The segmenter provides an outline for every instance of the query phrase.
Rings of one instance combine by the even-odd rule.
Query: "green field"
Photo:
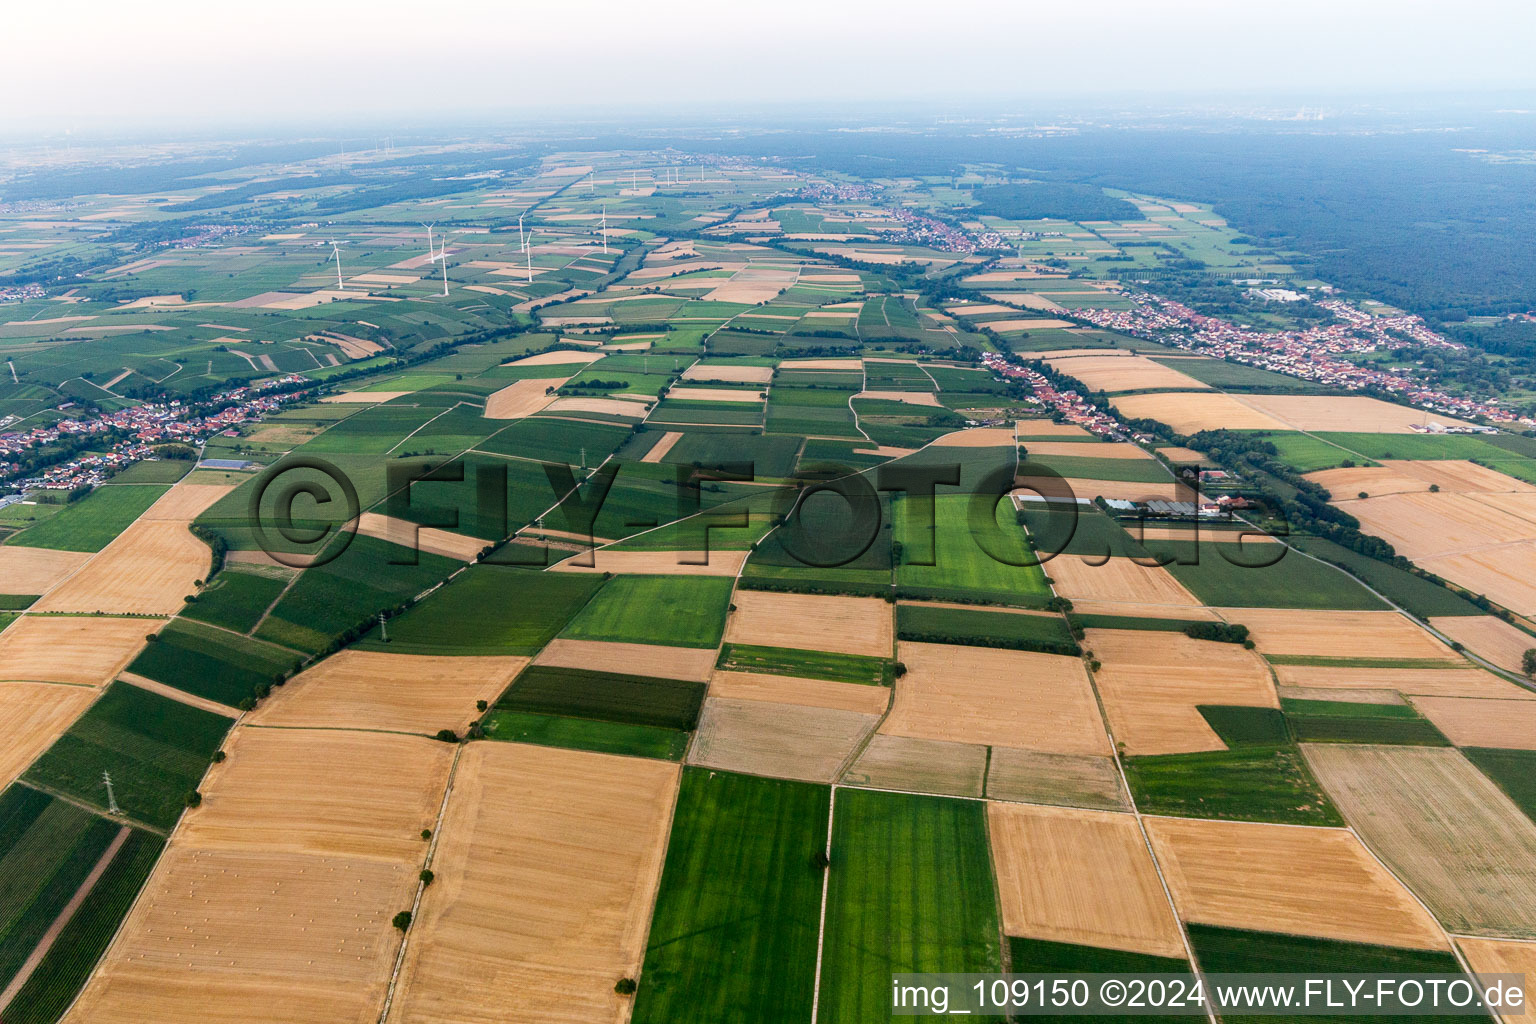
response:
[[[280,600],[254,634],[259,638],[313,654],[322,652],[373,627],[377,614],[407,602],[463,564],[445,557],[413,551],[372,537],[356,536],[341,556],[322,566],[305,570]]]
[[[169,459],[147,459],[133,464],[112,476],[110,482],[114,484],[173,484],[179,481],[193,469],[196,464],[190,459],[183,460]]]
[[[573,639],[707,648],[719,645],[734,582],[730,578],[694,576],[619,576],[612,579],[571,621],[561,635]]]
[[[1487,614],[1483,610],[1451,589],[1421,577],[1407,570],[1352,551],[1326,539],[1313,537],[1296,537],[1289,542],[1316,557],[1342,567],[1370,587],[1419,618],[1426,619],[1433,616],[1461,616]]]
[[[258,572],[226,567],[204,588],[197,593],[197,601],[184,608],[183,616],[240,633],[248,633],[255,628],[262,616],[279,598],[292,579],[292,575],[269,571]]]
[[[300,660],[295,652],[177,618],[159,633],[155,642],[149,643],[129,667],[129,671],[195,695],[233,707],[264,694],[266,689],[295,670]]]
[[[674,761],[680,761],[686,752],[689,732],[649,725],[554,716],[495,708],[482,719],[486,732],[492,739]]]
[[[472,654],[535,654],[603,587],[602,577],[597,574],[542,572],[503,566],[476,564],[388,625],[390,642],[384,646],[375,634],[368,642],[369,648],[403,653]]]
[[[1458,959],[1449,952],[1404,949],[1343,941],[1189,924],[1189,939],[1202,970],[1208,973],[1312,973],[1405,974],[1460,974]],[[1225,1011],[1220,1019],[1231,1024],[1334,1021],[1407,1020],[1445,1023],[1487,1018],[1462,1015],[1371,1016],[1319,1015],[1247,1015]]]
[[[43,935],[108,848],[120,826],[65,801],[18,784],[0,793],[0,878],[5,879],[4,898],[0,900],[0,991],[9,984]]]
[[[726,643],[722,648],[718,666],[723,669],[872,685],[888,685],[892,682],[894,663],[891,659],[881,659],[858,655]]]
[[[1526,815],[1536,822],[1536,751],[1488,748],[1463,748],[1463,754],[1510,796]]]
[[[987,834],[985,805],[980,802],[842,788],[837,793],[831,853],[820,997],[822,1019],[845,1022],[890,1020],[891,974],[899,972],[997,972],[1002,965],[998,911]],[[973,1019],[1001,1021],[1001,1017],[977,1017]]]
[[[824,786],[692,768],[684,770],[632,1020],[639,1024],[717,1024],[724,1021],[802,1021],[810,1019],[824,872],[814,859],[826,844],[830,791]]]
[[[1192,979],[1189,961],[1159,956],[1037,939],[1009,937],[1007,941],[1009,953],[1009,971],[1015,974],[1033,973],[1070,975],[1080,973],[1151,974],[1180,975]],[[1129,1013],[1124,1015],[1096,1014],[1092,1019],[1100,1024],[1128,1024],[1147,1021],[1146,1015]],[[1048,1022],[1083,1021],[1084,1017],[1031,1013],[1028,1020]],[[1190,1022],[1208,1020],[1202,1012],[1191,1015],[1159,1014],[1158,1019]]]
[[[1434,746],[1450,746],[1450,741],[1412,706],[1405,704],[1376,704],[1339,701],[1297,700],[1284,699],[1282,707],[1293,734],[1299,742],[1345,742]]]
[[[53,1024],[63,1015],[102,957],[154,867],[164,843],[157,835],[134,829],[40,963],[6,1010],[6,1024]]]
[[[944,599],[980,599],[1012,604],[1032,604],[1051,597],[1044,574],[1027,545],[1024,531],[1016,525],[1010,503],[1000,501],[995,507],[962,495],[941,495],[934,500],[933,530],[925,529],[926,519],[910,498],[893,500],[894,534],[899,553],[896,580],[904,593]]]
[[[6,543],[51,549],[89,552],[99,551],[132,523],[169,488],[161,485],[113,485],[99,487],[87,496],[66,506],[55,514],[9,538]]]
[[[654,726],[689,731],[695,727],[707,687],[702,683],[618,674],[579,669],[534,666],[525,670],[495,706],[499,709]]]
[[[897,609],[897,633],[900,640],[1006,648],[1076,656],[1081,649],[1061,615],[1017,612],[991,612],[979,609],[900,604]]]
[[[1157,543],[1157,552],[1167,551],[1175,557],[1166,569],[1204,604],[1216,607],[1266,607],[1353,610],[1378,610],[1387,607],[1353,578],[1336,568],[1289,550],[1273,564],[1253,567],[1237,564],[1225,556],[1224,549],[1237,547],[1230,544],[1197,545],[1182,541]],[[1232,558],[1243,557],[1233,550]]]
[[[1084,455],[1063,456],[1059,455],[1032,456],[1020,465],[1020,476],[1029,477],[1031,466],[1042,466],[1064,477],[1091,480],[1120,481],[1137,483],[1166,484],[1172,481],[1172,475],[1160,462],[1150,457],[1143,459],[1094,457],[1092,453],[1095,446],[1089,443],[1080,444]],[[1078,494],[1082,498],[1093,498],[1093,494]]]
[[[129,819],[164,829],[172,828],[180,814],[185,796],[197,786],[233,720],[119,682],[113,684],[23,776],[28,783],[105,810],[107,803],[102,774],[110,771],[118,803]]]
[[[1291,740],[1281,713],[1270,708],[1200,707],[1212,727],[1230,748],[1222,751],[1125,757],[1125,774],[1137,807],[1144,813],[1188,817],[1258,821],[1310,825],[1343,825],[1343,820],[1314,779],[1295,743]]]

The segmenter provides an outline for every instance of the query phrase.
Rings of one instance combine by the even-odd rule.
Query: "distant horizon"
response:
[[[520,9],[473,0],[439,13],[397,0],[317,6],[272,0],[254,21],[241,12],[170,0],[129,7],[78,0],[11,11],[9,59],[0,69],[0,86],[15,100],[0,127],[3,134],[125,127],[309,123],[331,119],[547,118],[603,110],[610,116],[660,110],[799,108],[807,114],[874,107],[1050,107],[1064,102],[1125,106],[1201,97],[1236,102],[1349,102],[1352,98],[1536,92],[1536,8],[1503,0],[1471,0],[1455,5],[1299,0],[1281,12],[1207,0],[1111,1],[1088,10],[963,0],[940,5],[852,0],[831,5],[785,0],[768,11],[685,0],[646,5],[586,0],[559,9]]]
[[[1526,118],[1536,128],[1536,87],[1519,89],[1493,88],[1446,93],[1410,90],[1323,94],[1302,92],[1172,92],[1125,97],[1106,93],[1020,97],[1015,100],[962,96],[899,100],[849,100],[810,111],[799,105],[772,103],[576,103],[531,109],[460,107],[429,115],[416,109],[354,117],[343,113],[247,114],[239,117],[115,118],[81,117],[0,123],[0,145],[151,141],[187,143],[290,138],[365,138],[385,133],[438,141],[466,132],[530,130],[545,134],[579,135],[589,131],[825,130],[838,131],[956,128],[1001,123],[1018,130],[1033,120],[1040,128],[1087,130],[1156,125],[1312,126],[1314,130],[1398,125],[1406,132],[1488,127],[1490,122],[1517,124]]]

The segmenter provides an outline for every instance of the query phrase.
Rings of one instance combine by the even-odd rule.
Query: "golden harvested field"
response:
[[[1519,673],[1522,669],[1522,658],[1524,651],[1536,645],[1536,638],[1494,616],[1481,615],[1477,616],[1445,616],[1429,618],[1430,625],[1439,632],[1464,645],[1468,650],[1505,670]]]
[[[1448,738],[1459,747],[1479,747],[1536,750],[1536,701],[1520,699],[1509,700],[1419,696],[1411,702]]]
[[[1228,621],[1248,626],[1259,651],[1264,654],[1362,658],[1428,659],[1464,664],[1463,660],[1446,645],[1402,614],[1394,611],[1321,611],[1261,608],[1217,609]]]
[[[1134,815],[1089,810],[992,803],[986,809],[1006,935],[1175,957],[1185,955],[1181,933]]]
[[[44,683],[18,682],[0,682],[0,790],[11,784],[39,755],[43,753],[96,698],[96,691],[88,688]]]
[[[1430,486],[1427,481],[1385,465],[1380,466],[1336,468],[1305,474],[1306,478],[1327,489],[1336,501],[1359,500],[1357,496],[1362,491],[1373,497],[1410,492],[1427,492]]]
[[[429,527],[422,527],[407,520],[398,519],[371,512],[363,512],[355,526],[358,534],[383,540],[418,551],[466,561],[474,559],[488,545],[490,541]]]
[[[399,942],[390,917],[412,900],[416,871],[406,864],[359,858],[310,856],[245,849],[204,849],[177,840],[166,850],[119,934],[66,1020],[72,1024],[96,1024],[101,1021],[149,1021],[171,1024],[373,1024],[380,1012]]]
[[[1082,661],[1077,658],[1004,649],[907,642],[900,643],[898,657],[909,671],[895,682],[894,707],[881,726],[881,733],[912,738],[1015,747],[1049,753],[1103,755],[1112,753]]]
[[[13,546],[0,546],[0,592],[17,595],[42,595],[90,559],[91,553]]]
[[[202,848],[243,848],[269,852],[415,862],[425,854],[419,832],[434,825],[455,747],[422,737],[360,731],[260,728],[241,726],[233,731],[225,745],[229,760],[212,768],[203,786],[204,800],[200,808],[183,820],[176,839]]]
[[[605,547],[579,552],[554,566],[554,571],[571,572],[607,572],[619,574],[737,576],[750,551],[744,550],[676,551],[614,550]]]
[[[982,795],[986,772],[988,748],[979,745],[915,739],[876,733],[841,781],[845,784],[877,788],[945,795],[978,797]]]
[[[854,395],[854,399],[878,400],[899,402],[909,404],[933,407],[941,407],[937,395],[931,392],[921,391],[861,391]]]
[[[1226,394],[1211,392],[1187,392],[1134,395],[1111,398],[1112,407],[1126,417],[1154,419],[1167,425],[1178,433],[1191,434],[1210,429],[1247,430],[1292,430],[1279,420]]]
[[[1354,496],[1358,492],[1334,493],[1335,503],[1361,521],[1363,530],[1389,541],[1401,553],[1415,561],[1528,541],[1536,528],[1530,519],[1499,508],[1489,496],[1461,493],[1429,493],[1424,491],[1387,494],[1361,499]]]
[[[717,671],[711,676],[709,695],[715,697],[789,704],[879,715],[886,712],[892,693],[888,687],[745,672]]]
[[[591,352],[579,352],[567,350],[557,350],[520,358],[504,364],[510,366],[576,365],[593,363],[603,358],[603,354]]]
[[[1390,689],[1353,689],[1331,688],[1319,686],[1302,686],[1278,685],[1277,692],[1282,699],[1317,700],[1351,703],[1389,705],[1404,705],[1408,703],[1398,691]]]
[[[560,387],[568,378],[536,378],[516,381],[486,397],[484,416],[489,419],[504,420],[524,418],[543,409],[554,401],[553,395],[545,393],[550,389]]]
[[[1304,754],[1320,782],[1368,846],[1428,905],[1449,932],[1474,935],[1536,937],[1536,825],[1494,784],[1453,748],[1393,747],[1352,744],[1302,744]]]
[[[25,615],[0,634],[0,678],[7,679],[98,685],[104,685],[126,666],[144,645],[146,635],[157,631],[164,623],[158,620],[77,616],[60,617]]]
[[[682,432],[673,432],[665,433],[640,460],[645,463],[659,463],[662,459],[676,444],[683,436]]]
[[[1121,459],[1147,459],[1152,458],[1145,450],[1134,444],[1126,442],[1104,442],[1086,441],[1034,441],[1026,444],[1029,458],[1054,455],[1063,456]]]
[[[645,676],[707,682],[714,670],[716,651],[712,649],[683,648],[638,644],[575,640],[558,638],[549,643],[535,659],[535,664],[555,667],[580,668]]]
[[[1471,426],[1467,422],[1436,413],[1428,414],[1422,411],[1364,396],[1308,395],[1248,395],[1242,400],[1250,406],[1283,422],[1292,428],[1307,431],[1391,433],[1410,434],[1415,426],[1438,423],[1444,426]]]
[[[752,774],[825,783],[836,782],[843,764],[878,721],[878,715],[758,700],[711,697],[706,699],[688,759],[690,764]]]
[[[1040,753],[1009,747],[998,747],[992,750],[987,770],[986,795],[988,799],[1113,810],[1130,809],[1114,761],[1108,757]]]
[[[1162,566],[1143,565],[1130,558],[1112,557],[1099,564],[1092,564],[1075,554],[1061,554],[1044,563],[1044,572],[1053,580],[1056,591],[1075,603],[1080,600],[1186,608],[1198,607],[1201,603]]]
[[[1136,501],[1162,500],[1167,501],[1193,501],[1193,489],[1179,484],[1172,479],[1157,483],[1103,480],[1066,477],[1064,481],[1076,497],[1086,499],[1098,497]]]
[[[1345,691],[1364,689],[1390,689],[1406,695],[1536,700],[1535,694],[1479,668],[1415,669],[1342,668],[1326,666],[1300,666],[1276,665],[1274,670],[1280,684],[1286,685]]]
[[[1078,380],[1090,391],[1116,392],[1160,388],[1174,388],[1192,391],[1207,390],[1210,386],[1173,368],[1164,366],[1144,356],[1128,354],[1118,355],[1095,354],[1045,359],[1051,367]]]
[[[130,526],[85,565],[34,605],[32,611],[97,612],[172,615],[182,610],[185,596],[194,592],[194,582],[206,576],[210,562],[209,547],[190,533],[184,521],[141,519]]]
[[[1525,974],[1525,1006],[1529,1006],[1536,993],[1536,943],[1487,939],[1460,938],[1455,941],[1475,974]],[[1529,1010],[1516,1013],[1506,1013],[1502,1016],[1508,1022],[1522,1022]]]
[[[1480,593],[1523,616],[1536,616],[1536,541],[1525,541],[1486,550],[1436,557],[1413,557],[1419,565],[1475,593]]]
[[[1149,618],[1174,617],[1187,620],[1218,621],[1219,618],[1213,610],[1201,606],[1181,607],[1175,612],[1154,605],[1136,604],[1114,601],[1086,600],[1081,601],[1074,599],[1074,613],[1085,614],[1118,615]]]
[[[698,381],[711,381],[737,383],[769,383],[772,379],[774,368],[770,366],[739,366],[719,364],[711,365],[703,365],[695,363],[684,370],[681,376],[683,380]]]
[[[878,598],[809,595],[743,590],[735,594],[736,611],[731,613],[725,636],[726,642],[843,653],[885,658],[891,656],[894,635],[893,606]]]
[[[1536,493],[1536,486],[1497,471],[1466,460],[1384,460],[1384,466],[1438,487],[1444,492],[1501,493]]]
[[[68,1021],[86,1024],[104,1020],[142,1020],[149,1006],[156,1024],[275,1022],[279,1024],[371,1024],[378,1019],[400,940],[389,919],[411,902],[426,849],[418,833],[435,822],[454,750],[429,739],[374,733],[240,728],[225,743],[230,759],[210,770],[201,807],[189,812]]]
[[[847,370],[858,371],[863,369],[862,361],[856,358],[826,358],[822,359],[788,359],[780,361],[779,370]]]
[[[706,293],[703,300],[753,304],[770,301],[793,284],[798,276],[798,270],[749,267],[739,272],[735,276]]]
[[[631,1001],[614,994],[616,980],[638,975],[665,849],[680,769],[669,763],[518,744],[478,743],[463,751],[432,867],[437,877],[426,893],[402,969],[391,1019],[427,1024],[509,1020],[543,1024],[627,1021]]]
[[[1371,854],[1349,830],[1243,822],[1147,817],[1144,821],[1161,868],[1183,919],[1193,923],[1422,949],[1447,949],[1444,933],[1407,890]]]
[[[1210,463],[1209,457],[1200,452],[1184,447],[1159,447],[1156,451],[1175,464],[1186,463]]]
[[[930,447],[954,447],[969,448],[992,447],[1013,447],[1015,443],[1013,430],[1005,428],[995,428],[982,427],[956,431],[943,435],[931,442]]]
[[[555,399],[547,408],[550,413],[566,413],[570,414],[587,413],[625,418],[643,419],[648,411],[647,401],[595,398],[568,397]]]
[[[762,405],[765,401],[763,391],[739,389],[673,386],[668,392],[668,397],[672,399],[724,403],[737,403],[755,405]]]
[[[320,403],[337,404],[381,404],[412,393],[413,392],[368,392],[354,391],[325,396],[319,399]]]
[[[1084,644],[1103,665],[1094,676],[1116,742],[1130,755],[1177,753],[1227,749],[1197,709],[1199,704],[1279,707],[1272,682],[1261,659],[1237,645],[1195,640],[1178,633],[1131,630],[1087,629]]]
[[[145,511],[139,521],[160,521],[189,523],[234,488],[228,485],[204,484],[181,482],[171,488]]]
[[[1020,420],[1015,422],[1015,429],[1018,436],[1026,438],[1037,437],[1077,438],[1086,441],[1093,440],[1095,436],[1080,426],[1068,423],[1059,423],[1049,420]]]
[[[1140,541],[1159,540],[1188,541],[1194,543],[1219,543],[1264,544],[1278,543],[1274,537],[1254,530],[1201,528],[1193,529],[1175,526],[1144,526],[1138,531],[1134,523],[1127,528],[1133,538]]]
[[[477,716],[476,700],[494,703],[529,659],[517,657],[458,657],[424,656],[345,650],[316,664],[273,692],[247,720],[253,725],[323,728],[361,728],[434,734],[445,727],[462,733]]]

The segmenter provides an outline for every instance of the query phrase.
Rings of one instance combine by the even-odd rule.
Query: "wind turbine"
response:
[[[435,261],[436,257],[434,254],[433,235],[433,229],[435,222],[428,223],[426,222],[420,222],[427,231],[428,235],[428,249],[429,261]]]
[[[520,246],[525,253],[527,252],[527,242],[523,227],[524,213],[520,211],[519,218],[519,224]]]
[[[333,258],[336,263],[338,283],[338,290],[344,290],[344,285],[342,277],[342,271],[338,245],[333,238],[331,242],[333,250]]]
[[[441,245],[441,250],[437,255],[432,255],[429,248],[430,262],[436,262],[440,261],[442,265],[443,285],[442,297],[448,297],[449,293],[448,288],[448,282],[446,270],[447,266],[447,255],[446,244],[447,234],[446,230]]]
[[[602,208],[602,222],[601,226],[603,245],[603,250],[604,254],[608,254],[607,230],[606,221],[606,205],[604,204]]]
[[[532,283],[531,262],[532,232],[530,232],[525,242],[525,254],[527,258],[527,279],[528,283]]]

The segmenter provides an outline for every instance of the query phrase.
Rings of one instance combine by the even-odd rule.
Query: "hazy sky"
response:
[[[517,117],[572,104],[610,107],[803,103],[823,112],[841,102],[991,99],[1002,105],[1085,93],[1129,103],[1170,92],[1311,94],[1536,88],[1536,4],[1523,0],[1303,0],[1274,5],[1235,0],[747,0],[562,0],[542,3],[513,0],[258,0],[251,2],[20,0],[6,9],[0,84],[7,101],[0,128],[60,130],[111,123],[171,122],[193,127],[265,120],[352,118],[371,123],[396,115],[501,111]]]

